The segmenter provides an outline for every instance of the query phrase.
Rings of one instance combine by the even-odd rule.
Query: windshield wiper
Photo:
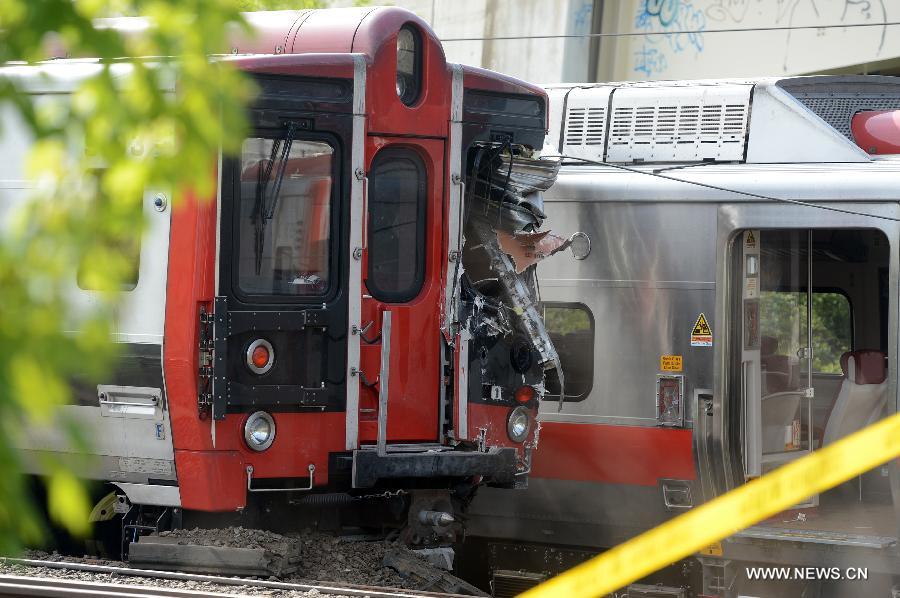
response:
[[[251,214],[251,220],[254,224],[255,236],[255,269],[257,276],[261,271],[262,256],[264,250],[265,230],[268,223],[274,216],[296,129],[296,123],[290,122],[284,138],[274,140],[269,158],[263,167],[258,168],[254,208]],[[269,184],[276,161],[278,155],[278,166],[276,171],[271,200],[271,206],[267,206],[267,192]]]

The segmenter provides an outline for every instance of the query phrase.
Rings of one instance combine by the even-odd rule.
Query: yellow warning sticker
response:
[[[748,230],[746,234],[745,239],[745,248],[750,249],[755,249],[757,244],[756,239],[754,235],[752,230]]]
[[[701,346],[705,347],[712,346],[713,339],[711,329],[704,314],[700,313],[693,327],[691,334],[690,344],[692,347]]]
[[[723,550],[721,542],[715,542],[700,549],[699,554],[711,556],[723,556]]]
[[[779,513],[805,499],[856,477],[900,455],[900,414],[895,414],[747,483],[603,553],[584,563],[521,594],[527,598],[560,598],[604,596],[675,562],[704,550],[745,528]]]
[[[683,368],[683,361],[681,355],[662,355],[660,358],[660,370],[670,372],[681,372]]]

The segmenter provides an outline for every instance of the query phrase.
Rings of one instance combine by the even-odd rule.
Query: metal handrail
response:
[[[308,467],[309,475],[309,483],[308,487],[280,488],[252,488],[252,477],[254,469],[252,465],[248,465],[246,468],[247,476],[247,492],[303,492],[312,490],[314,485],[314,479],[315,465],[310,463]]]

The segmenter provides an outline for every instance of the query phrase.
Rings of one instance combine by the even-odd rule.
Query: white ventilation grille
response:
[[[612,108],[613,112],[606,158],[610,162],[675,162],[709,160],[720,161],[738,161],[744,158],[751,86],[727,84],[687,87],[683,86],[623,87],[613,94]]]
[[[550,87],[550,129],[543,150],[546,155],[566,155],[591,161],[618,163],[694,163],[702,161],[761,163],[864,162],[872,159],[848,137],[849,119],[860,109],[891,109],[900,106],[900,85],[888,77],[819,76],[787,79],[668,81]],[[754,114],[750,115],[751,94]]]
[[[606,106],[602,107],[573,107],[568,109],[566,119],[565,146],[604,145],[605,141],[606,113]]]
[[[667,85],[653,84],[616,87],[573,88],[565,99],[565,122],[562,128],[561,151],[565,155],[599,161],[622,162],[642,162],[740,161],[744,159],[749,112],[751,85],[724,83],[715,85]]]
[[[589,108],[587,112],[587,124],[584,141],[584,145],[605,145],[606,127],[606,106]]]
[[[586,125],[586,108],[573,108],[568,110],[566,121],[565,145],[582,145],[584,142],[584,136]]]
[[[565,123],[561,149],[563,154],[571,156],[600,161],[604,159],[607,131],[607,108],[611,87],[598,87],[589,89],[573,88],[566,97]]]

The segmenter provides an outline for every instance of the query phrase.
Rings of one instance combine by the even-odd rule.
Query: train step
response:
[[[897,544],[897,538],[888,536],[881,536],[818,530],[802,530],[757,526],[753,526],[737,534],[733,537],[765,540],[786,541],[870,548],[882,549]]]

